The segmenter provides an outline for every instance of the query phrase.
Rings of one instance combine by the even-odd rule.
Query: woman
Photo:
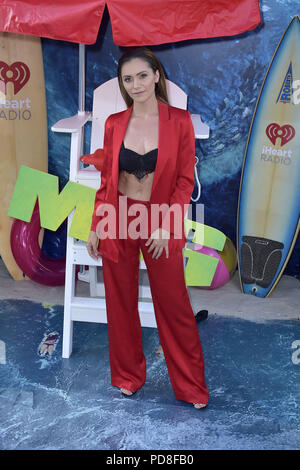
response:
[[[87,248],[91,257],[98,259],[101,253],[106,300],[111,376],[111,384],[120,388],[124,396],[131,396],[144,384],[146,377],[146,364],[143,352],[141,328],[138,310],[138,289],[139,255],[141,249],[147,268],[158,330],[171,382],[177,399],[193,403],[196,409],[204,408],[208,401],[208,391],[205,383],[203,355],[196,322],[190,303],[185,282],[182,250],[186,242],[183,223],[186,206],[190,201],[194,186],[195,136],[189,112],[168,105],[164,72],[156,56],[148,48],[138,48],[127,52],[119,59],[118,76],[120,90],[128,107],[126,111],[113,114],[106,120],[104,140],[104,166],[101,173],[101,185],[96,195],[94,214]],[[104,228],[108,221],[103,217],[112,206],[116,211],[116,224],[108,235]],[[136,206],[143,215],[139,219],[140,237],[132,232],[132,224],[137,213]],[[164,207],[163,211],[154,217],[156,207]],[[181,216],[175,220],[175,209],[181,209]]]

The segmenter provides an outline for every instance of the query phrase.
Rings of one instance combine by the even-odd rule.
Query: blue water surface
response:
[[[100,449],[105,450],[176,449],[300,449],[300,363],[291,344],[300,339],[300,320],[269,321],[260,323],[210,313],[208,319],[198,324],[206,365],[206,379],[210,394],[209,406],[205,410],[197,411],[190,404],[176,400],[170,383],[164,358],[158,358],[155,353],[159,343],[157,329],[143,328],[143,345],[147,363],[147,377],[145,385],[130,399],[123,397],[118,389],[111,386],[108,351],[107,325],[77,322],[74,326],[74,342],[73,353],[69,359],[61,359],[63,316],[63,307],[44,305],[25,300],[6,300],[0,303],[0,449]],[[49,358],[38,355],[44,335],[55,331],[60,335],[54,353]]]

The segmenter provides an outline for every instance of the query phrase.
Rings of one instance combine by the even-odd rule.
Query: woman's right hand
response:
[[[100,254],[98,250],[98,242],[99,240],[97,235],[95,231],[91,231],[86,245],[88,253],[93,259],[98,260],[100,256]]]

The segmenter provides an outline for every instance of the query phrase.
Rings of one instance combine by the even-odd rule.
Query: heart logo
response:
[[[25,63],[21,62],[15,62],[10,66],[4,62],[0,60],[0,82],[4,83],[5,95],[6,93],[6,86],[9,82],[13,83],[14,87],[14,94],[16,95],[25,85],[28,81],[30,77],[30,72],[29,67]]]
[[[295,131],[294,127],[288,124],[281,126],[280,126],[276,123],[272,123],[267,126],[266,130],[266,134],[274,146],[277,138],[280,138],[281,142],[281,146],[285,145],[288,142],[294,138],[296,132]]]

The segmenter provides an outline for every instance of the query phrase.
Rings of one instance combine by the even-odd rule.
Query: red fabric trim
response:
[[[121,46],[155,45],[191,39],[227,36],[235,35],[255,28],[262,22],[259,8],[259,0],[187,0],[183,1],[175,0],[153,0],[149,1],[131,0],[107,0],[112,26],[114,42]]]
[[[0,4],[0,31],[44,37],[53,39],[85,44],[94,44],[96,41],[105,6],[105,0],[53,0],[49,1],[33,0],[2,0]]]
[[[0,31],[31,35],[85,44],[95,44],[97,37],[105,6],[107,4],[111,18],[114,42],[120,46],[154,45],[199,38],[230,36],[254,29],[262,22],[259,7],[259,0],[106,0],[43,0],[1,0],[0,7]]]

